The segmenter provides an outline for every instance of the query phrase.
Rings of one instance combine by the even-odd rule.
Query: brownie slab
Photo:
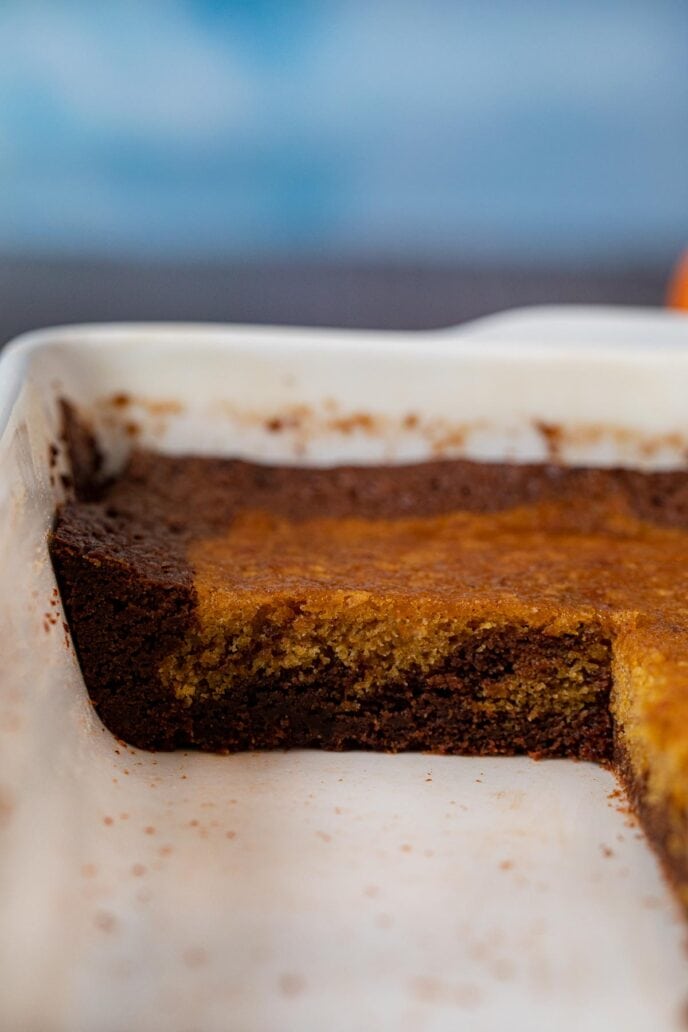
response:
[[[139,452],[114,482],[89,485],[57,514],[50,550],[88,690],[103,721],[116,735],[142,748],[194,747],[216,751],[299,746],[546,756],[567,756],[615,763],[638,801],[665,861],[686,899],[688,761],[688,474],[432,461],[414,466],[302,469],[196,457],[172,457]]]

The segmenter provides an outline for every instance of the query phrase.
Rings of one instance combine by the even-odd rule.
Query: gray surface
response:
[[[538,303],[601,303],[647,305],[661,304],[670,264],[663,268],[593,269],[573,271],[455,266],[368,264],[243,263],[230,265],[117,263],[100,260],[41,260],[17,257],[0,259],[0,339],[3,343],[18,333],[41,326],[87,321],[166,320],[213,321],[409,329],[450,325],[507,308]]]

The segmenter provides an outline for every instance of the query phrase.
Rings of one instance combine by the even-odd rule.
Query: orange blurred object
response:
[[[684,310],[688,311],[688,251],[686,251],[679,260],[674,270],[668,287],[666,301],[667,306],[672,308]]]

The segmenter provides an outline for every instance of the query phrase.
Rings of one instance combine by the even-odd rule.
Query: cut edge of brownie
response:
[[[162,664],[161,676],[171,693],[186,702],[193,728],[192,744],[205,749],[230,751],[293,747],[362,748],[393,752],[407,750],[490,755],[525,753],[540,757],[567,756],[599,761],[610,759],[612,734],[609,698],[611,679],[611,642],[598,626],[581,624],[574,632],[554,634],[525,624],[486,624],[480,621],[458,628],[447,650],[428,670],[413,669],[391,673],[370,682],[367,670],[341,661],[329,640],[311,636],[304,651],[316,658],[280,668],[279,655],[284,647],[279,625],[270,633],[270,612],[264,612],[255,633],[245,636],[240,654],[235,653],[235,637],[221,630],[209,639],[196,630]],[[266,639],[278,658],[266,670],[262,664]],[[380,648],[388,648],[394,628],[385,626]]]

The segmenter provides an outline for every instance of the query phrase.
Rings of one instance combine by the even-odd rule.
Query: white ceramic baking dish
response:
[[[42,331],[12,344],[0,359],[0,630],[0,1028],[5,1032],[311,1032],[353,1030],[635,1030],[683,1028],[688,988],[685,928],[648,846],[614,792],[614,778],[600,767],[563,761],[301,752],[230,756],[141,753],[115,741],[91,710],[62,618],[45,544],[64,458],[51,469],[49,446],[58,438],[58,397],[71,398],[92,418],[114,465],[133,440],[162,449],[225,453],[287,462],[396,461],[439,455],[613,463],[662,468],[685,464],[688,444],[688,318],[659,312],[549,309],[500,316],[452,331],[400,334],[209,326],[93,326]]]

